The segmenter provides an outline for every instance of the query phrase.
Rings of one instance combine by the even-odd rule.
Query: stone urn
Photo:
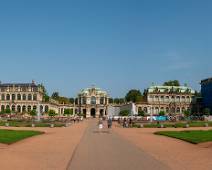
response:
[[[4,124],[6,125],[4,126],[9,127],[9,123],[8,122]]]
[[[49,125],[51,126],[49,127],[54,128],[54,124],[53,123]]]

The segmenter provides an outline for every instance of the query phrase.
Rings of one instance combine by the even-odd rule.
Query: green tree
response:
[[[69,115],[73,115],[73,109],[64,109],[64,115],[71,116]]]
[[[114,98],[114,100],[113,100],[115,104],[120,104],[120,99],[118,98]]]
[[[171,81],[164,82],[164,84],[162,85],[167,86],[180,86],[180,82],[177,80],[169,80]]]
[[[37,111],[34,109],[30,111],[29,114],[29,115],[33,117],[37,115]]]
[[[140,90],[133,89],[131,90],[126,94],[125,98],[127,102],[135,102],[133,103],[137,102],[140,102],[142,99],[142,95],[140,91]]]
[[[114,101],[113,98],[109,98],[109,103],[112,104],[113,104]]]
[[[32,123],[34,119],[37,114],[37,111],[34,109],[30,111],[29,114],[32,118]]]
[[[208,115],[206,116],[210,115],[210,109],[209,108],[205,108],[203,111],[204,115]]]
[[[145,112],[142,110],[138,110],[138,116],[145,116]]]
[[[69,98],[69,102],[72,104],[74,104],[75,99],[73,98]]]
[[[124,104],[125,103],[125,99],[123,98],[119,98],[119,102],[120,104]]]
[[[55,111],[50,109],[48,112],[48,116],[52,117],[52,118],[56,116],[57,115]]]
[[[159,114],[159,116],[164,116],[165,114],[165,112],[164,111],[160,111]]]
[[[129,116],[130,112],[129,110],[122,110],[124,111],[120,111],[120,116]]]
[[[6,108],[4,112],[7,114],[11,114],[11,112],[10,108]]]
[[[49,97],[46,89],[44,85],[42,84],[37,85],[42,88],[43,92],[43,101],[45,102],[49,102],[50,97]]]
[[[189,110],[185,110],[184,112],[184,116],[187,117],[189,117],[191,115],[191,111]]]
[[[59,98],[59,92],[53,92],[51,97],[56,100]]]

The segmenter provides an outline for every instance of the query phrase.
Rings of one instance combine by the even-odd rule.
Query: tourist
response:
[[[103,122],[102,118],[99,118],[98,127],[99,125],[99,129],[100,131],[103,127]]]
[[[107,122],[108,124],[108,128],[111,128],[112,126],[112,118],[109,117]]]

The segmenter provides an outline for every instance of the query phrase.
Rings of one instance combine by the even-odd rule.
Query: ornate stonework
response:
[[[82,90],[78,95],[78,112],[82,113],[84,116],[85,117],[96,117],[103,116],[107,115],[107,110],[109,98],[107,93],[99,88],[93,87]]]

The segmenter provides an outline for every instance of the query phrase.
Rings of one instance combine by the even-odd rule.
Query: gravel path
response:
[[[112,131],[108,131],[107,129],[103,129],[100,133],[98,129],[97,130],[96,120],[90,120],[87,130],[86,130],[82,139],[75,151],[75,152],[70,161],[67,169],[72,170],[139,170],[143,169],[148,170],[165,170],[169,168],[148,154],[129,142]]]
[[[167,165],[173,170],[212,170],[212,157],[211,159],[212,151],[212,142],[197,145],[186,142],[176,139],[163,136],[154,135],[153,133],[157,131],[171,131],[194,130],[207,130],[212,128],[187,128],[189,129],[181,128],[163,128],[165,129],[151,128],[122,128],[116,126],[113,130],[120,135],[133,144],[137,146],[146,152],[150,154],[156,159],[162,162]]]

